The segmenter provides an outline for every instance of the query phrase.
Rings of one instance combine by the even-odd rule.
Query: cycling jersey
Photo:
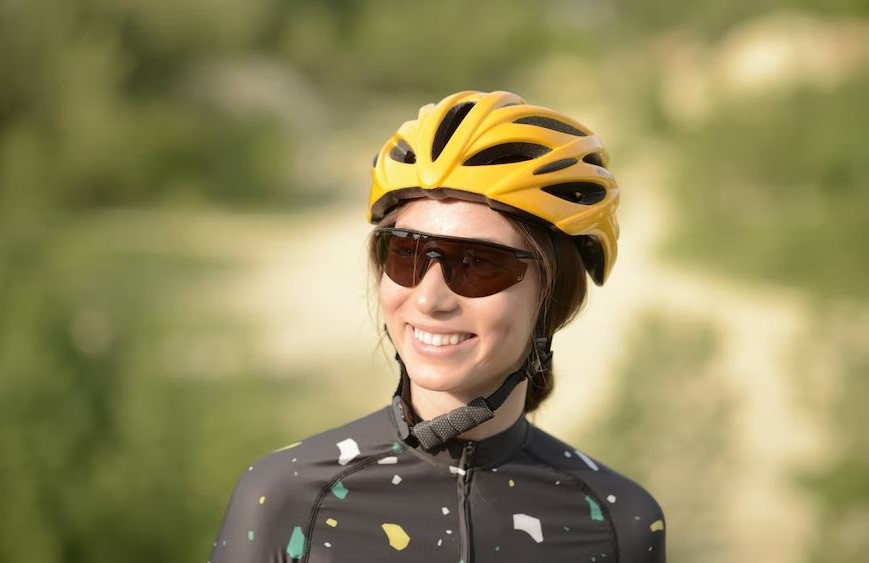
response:
[[[248,468],[238,481],[210,558],[210,563],[351,562],[511,563],[520,562],[660,563],[665,561],[664,519],[659,505],[641,486],[555,438],[520,417],[508,430],[478,442],[454,439],[430,452],[399,436],[399,410],[389,406],[363,418],[269,454]]]

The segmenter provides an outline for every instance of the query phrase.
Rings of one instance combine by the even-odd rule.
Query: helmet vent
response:
[[[448,111],[439,125],[434,138],[432,148],[432,161],[436,160],[439,156],[463,120],[476,103],[472,102],[466,102],[455,106]]]
[[[599,153],[589,153],[582,158],[583,162],[594,165],[602,167],[604,166],[602,159]]]
[[[513,123],[532,125],[560,132],[582,137],[589,134],[571,125],[550,117],[536,116],[530,116],[518,119]]]
[[[593,205],[603,200],[606,195],[606,189],[601,185],[591,182],[570,182],[546,186],[541,189],[545,192],[570,202],[585,205]]]
[[[490,165],[505,164],[525,161],[534,159],[544,155],[552,150],[547,147],[540,144],[516,142],[496,145],[482,150],[466,160],[463,165],[469,166]]]
[[[542,166],[541,166],[533,171],[533,175],[539,175],[554,172],[572,166],[579,161],[575,158],[566,158],[551,162]]]
[[[416,163],[416,156],[413,150],[407,142],[400,138],[390,151],[389,156],[394,160],[405,163],[412,164]]]

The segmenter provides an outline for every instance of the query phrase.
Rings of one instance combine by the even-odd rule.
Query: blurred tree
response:
[[[375,0],[344,6],[347,2],[319,2],[307,0],[298,3],[292,18],[288,18],[278,40],[282,53],[301,66],[307,74],[329,89],[364,89],[394,94],[409,91],[420,92],[436,98],[456,89],[502,89],[516,68],[538,58],[550,45],[546,32],[545,12],[539,5],[513,0],[485,0],[472,3],[450,0],[435,3],[409,4]]]
[[[75,3],[38,1],[6,3],[0,14],[0,75],[5,76],[0,101],[0,214],[11,216],[33,209],[149,204],[190,199],[238,204],[253,203],[294,204],[287,163],[291,154],[290,131],[277,119],[241,117],[218,111],[185,95],[182,80],[200,60],[223,53],[242,50],[253,41],[261,19],[253,8],[257,3],[234,3],[221,13],[210,2],[147,2],[117,3],[94,0]]]

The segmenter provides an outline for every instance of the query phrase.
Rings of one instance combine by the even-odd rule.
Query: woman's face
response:
[[[470,298],[456,295],[446,286],[439,261],[434,261],[417,287],[408,288],[398,285],[385,274],[381,277],[379,289],[380,304],[392,342],[403,361],[413,384],[431,391],[448,392],[467,401],[491,393],[501,384],[505,376],[520,367],[528,353],[535,317],[539,278],[535,268],[529,267],[523,280],[500,292],[486,297]],[[408,202],[399,209],[395,226],[431,234],[481,239],[527,250],[521,236],[504,217],[484,204],[453,200],[418,199]],[[435,345],[438,339],[433,335],[440,335],[445,342],[453,335],[461,337],[458,344]]]

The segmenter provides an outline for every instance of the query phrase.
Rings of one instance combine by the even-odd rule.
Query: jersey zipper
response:
[[[469,467],[472,462],[475,449],[475,443],[468,441],[464,447],[460,459],[460,471],[458,475],[457,483],[459,504],[460,505],[459,516],[460,537],[461,545],[461,558],[459,563],[472,563],[472,551],[470,508],[470,485],[473,470]]]

